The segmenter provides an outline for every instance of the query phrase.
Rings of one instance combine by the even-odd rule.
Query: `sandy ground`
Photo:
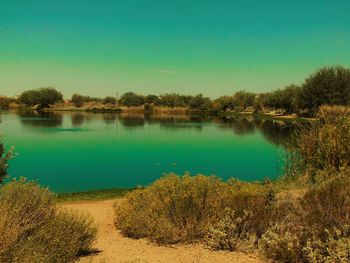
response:
[[[77,262],[86,263],[95,262],[112,263],[116,262],[129,263],[151,263],[155,262],[160,263],[169,263],[173,262],[186,263],[213,262],[228,263],[257,263],[264,262],[255,255],[248,255],[234,252],[218,251],[211,251],[200,245],[187,245],[159,246],[149,242],[145,239],[136,240],[122,236],[116,229],[113,223],[113,199],[106,201],[87,202],[75,203],[67,203],[60,206],[90,214],[94,217],[98,230],[97,241],[94,246],[97,251],[95,254],[80,258]]]

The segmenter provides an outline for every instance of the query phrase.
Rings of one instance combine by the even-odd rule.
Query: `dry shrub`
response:
[[[339,171],[345,169],[350,166],[350,107],[334,106],[324,106],[319,109],[318,120],[310,124],[302,126],[298,134],[297,145],[294,149],[294,151],[300,158],[295,160],[300,160],[307,172],[305,173],[315,182],[314,174],[319,170],[332,170]]]
[[[178,176],[174,174],[169,174],[154,183],[145,189],[139,189],[128,194],[124,201],[117,203],[115,208],[116,216],[115,223],[122,233],[130,237],[138,238],[147,237],[159,243],[174,243],[182,241],[192,241],[205,236],[209,227],[217,222],[222,217],[224,210],[229,204],[231,193],[231,187],[214,176],[207,177],[202,175],[192,176],[186,174],[183,176]]]
[[[54,195],[46,189],[40,187],[37,184],[23,181],[17,182],[15,181],[4,186],[0,191],[0,262],[71,262],[75,257],[89,249],[96,236],[96,229],[93,227],[91,218],[66,211],[58,210],[54,204]]]
[[[241,216],[237,216],[234,210],[227,208],[225,215],[215,226],[209,228],[209,231],[206,238],[206,242],[209,247],[216,250],[225,250],[234,251],[251,252],[255,249],[258,239],[252,223],[254,216],[253,212],[248,211],[244,211],[244,214]]]
[[[318,186],[310,189],[301,200],[301,204],[302,208],[305,213],[303,217],[306,225],[312,225],[319,229],[323,230],[327,228],[339,227],[350,223],[350,169],[348,169],[339,173],[334,173],[329,177],[334,177],[328,181]]]
[[[308,190],[305,195],[301,197],[299,203],[293,206],[288,215],[282,220],[277,222],[265,232],[259,244],[260,250],[266,257],[282,262],[349,262],[350,258],[350,232],[349,228],[350,216],[350,169],[336,174],[329,175],[332,179],[320,185]]]

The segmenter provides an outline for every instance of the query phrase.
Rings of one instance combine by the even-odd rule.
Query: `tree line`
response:
[[[154,106],[163,107],[185,107],[193,110],[216,113],[230,111],[243,111],[248,109],[258,112],[264,110],[279,110],[284,113],[289,114],[294,113],[308,115],[314,115],[321,105],[350,105],[350,69],[340,66],[333,67],[324,67],[309,76],[302,85],[292,85],[271,92],[263,93],[255,93],[244,91],[239,91],[232,95],[222,96],[213,100],[200,94],[194,96],[171,93],[163,94],[159,96],[154,94],[144,95],[128,92],[122,95],[118,100],[114,97],[108,97],[102,98],[86,96],[74,94],[69,101],[77,107],[82,107],[85,103],[94,102],[109,105],[128,106],[142,106],[146,109]],[[63,94],[52,88],[41,88],[41,89],[26,91],[21,94],[18,100],[19,102],[28,106],[40,105],[41,108],[63,101]]]

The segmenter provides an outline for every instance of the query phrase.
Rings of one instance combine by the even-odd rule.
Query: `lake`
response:
[[[61,112],[49,113],[0,111],[0,133],[6,148],[13,146],[17,155],[10,163],[10,175],[15,178],[24,177],[34,180],[56,192],[67,192],[114,188],[130,188],[140,185],[147,185],[154,181],[165,173],[174,172],[180,174],[187,172],[194,174],[216,175],[225,180],[234,177],[243,180],[263,180],[267,178],[274,179],[283,173],[283,142],[291,133],[294,127],[276,121],[259,119],[252,116],[243,116],[232,118],[156,115],[151,116],[107,113]]]

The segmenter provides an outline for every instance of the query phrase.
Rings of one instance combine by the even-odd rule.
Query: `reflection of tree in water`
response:
[[[75,114],[71,114],[71,122],[73,127],[78,127],[82,125],[84,123],[85,119],[84,113],[73,113]]]
[[[21,112],[17,112],[17,113],[20,118],[21,123],[23,126],[34,127],[48,127],[46,128],[58,127],[62,126],[63,121],[63,117],[61,113],[46,112],[30,111],[25,111]]]
[[[112,124],[116,122],[117,118],[117,114],[115,113],[104,113],[102,116],[103,121],[107,124]]]
[[[230,118],[218,118],[214,119],[214,122],[218,123],[218,127],[221,129],[231,129],[237,135],[241,136],[251,134],[257,131],[257,130],[261,132],[266,139],[270,142],[276,145],[287,146],[291,141],[295,132],[296,125],[291,123],[286,123],[279,121],[268,119],[264,119],[253,116],[235,116]]]
[[[142,128],[145,124],[144,114],[123,114],[123,113],[117,115],[118,120],[122,125],[123,126],[128,129]]]
[[[160,128],[171,130],[190,129],[194,129],[200,132],[203,128],[203,122],[210,121],[210,118],[198,116],[193,116],[185,115],[175,116],[177,115],[173,116],[168,116],[167,118],[163,118],[160,120],[156,120],[159,122]]]
[[[265,120],[259,125],[259,129],[267,140],[276,145],[281,146],[287,146],[291,143],[296,130],[296,125],[291,123],[290,124],[273,120]]]
[[[238,135],[242,135],[251,134],[255,132],[256,124],[256,120],[253,118],[246,117],[242,116],[234,116],[236,117],[228,118],[219,118],[215,119],[215,122],[217,122],[220,129],[229,129],[233,130],[234,133]]]

